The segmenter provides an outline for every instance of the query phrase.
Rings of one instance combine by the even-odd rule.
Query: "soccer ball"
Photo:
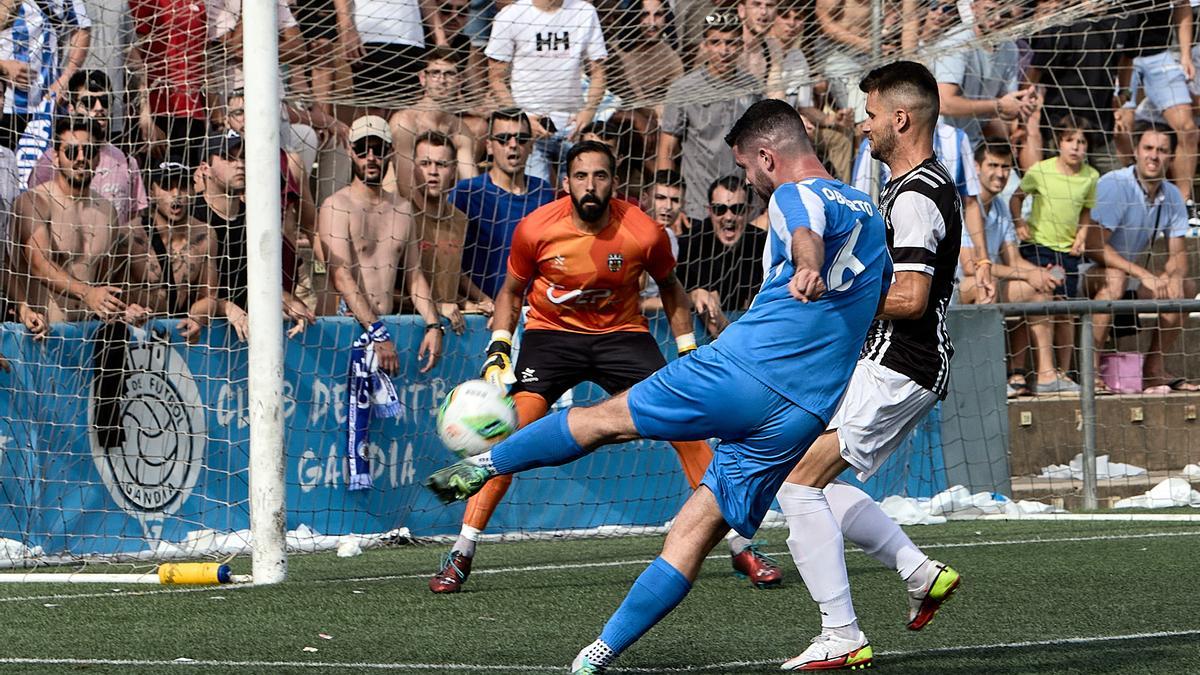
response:
[[[497,387],[483,380],[470,380],[462,383],[449,392],[440,407],[437,418],[437,427],[440,438],[447,448],[461,457],[477,455],[484,452],[513,433],[517,427],[517,419],[513,400]]]

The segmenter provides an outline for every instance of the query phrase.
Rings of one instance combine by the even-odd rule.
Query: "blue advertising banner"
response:
[[[182,342],[173,321],[159,321],[140,329],[114,329],[94,323],[56,325],[49,339],[35,343],[19,324],[0,325],[0,353],[11,363],[0,382],[0,537],[43,548],[45,554],[87,555],[143,552],[154,543],[193,540],[207,531],[226,532],[248,528],[248,431],[247,350],[220,321],[204,333],[196,346]],[[416,536],[457,532],[463,506],[442,507],[420,484],[426,475],[454,459],[439,443],[435,427],[436,406],[456,383],[475,377],[490,334],[481,317],[469,317],[465,335],[446,335],[444,359],[429,373],[421,374],[416,356],[424,330],[419,317],[401,316],[386,320],[402,356],[402,372],[394,379],[402,407],[398,417],[372,421],[370,432],[372,490],[346,490],[347,392],[350,345],[362,330],[350,318],[326,317],[286,344],[285,371],[286,466],[288,529],[304,525],[322,534],[378,533],[405,526]],[[665,443],[642,442],[603,449],[569,466],[533,471],[518,477],[489,529],[494,532],[581,529],[609,526],[660,526],[672,517],[689,492],[672,449]],[[916,434],[916,452],[906,448],[896,453],[897,470],[885,470],[867,486],[877,498],[898,492],[924,497],[941,488],[927,474],[940,460],[936,422]],[[603,392],[592,385],[581,385],[560,403],[598,401]],[[673,346],[664,318],[657,316],[651,325],[661,344]]]

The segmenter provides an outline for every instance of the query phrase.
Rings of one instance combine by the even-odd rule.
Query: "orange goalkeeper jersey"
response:
[[[610,221],[602,231],[594,234],[577,229],[572,220],[573,203],[568,195],[545,205],[526,216],[515,229],[508,263],[508,274],[526,283],[530,310],[526,318],[526,329],[544,329],[593,334],[627,331],[648,332],[647,322],[639,307],[642,272],[648,272],[654,279],[661,279],[673,270],[675,262],[665,230],[634,206],[616,199],[610,200]]]

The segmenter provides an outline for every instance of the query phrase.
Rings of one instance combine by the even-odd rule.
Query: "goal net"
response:
[[[288,551],[342,550],[456,534],[464,512],[440,506],[420,482],[452,458],[436,439],[436,408],[453,385],[478,376],[515,228],[524,216],[564,195],[564,155],[573,143],[598,140],[616,156],[612,196],[642,209],[669,233],[680,279],[697,311],[695,333],[705,344],[748,307],[761,281],[766,205],[748,189],[721,138],[742,110],[763,97],[784,98],[805,116],[818,154],[832,175],[872,193],[889,178],[862,138],[867,109],[858,82],[874,66],[907,57],[933,70],[943,99],[935,150],[979,215],[989,250],[964,255],[962,303],[987,294],[975,281],[989,258],[1002,302],[1047,303],[1059,297],[1194,297],[1196,219],[1190,202],[1196,162],[1192,9],[1167,1],[887,1],[874,21],[869,3],[822,0],[664,1],[280,0],[274,26],[247,25],[240,0],[62,0],[0,8],[0,59],[5,97],[0,148],[0,262],[5,320],[0,332],[0,566],[221,558],[251,550],[250,376],[264,368],[246,337],[283,322],[283,461]],[[949,395],[865,488],[907,522],[1082,508],[1081,340],[1094,340],[1098,381],[1117,394],[1096,399],[1101,506],[1200,504],[1195,394],[1187,394],[1197,367],[1190,316],[1152,308],[1095,317],[1095,333],[1002,307],[951,309],[948,322],[957,347]],[[571,465],[521,474],[486,530],[507,537],[659,532],[689,493],[674,452],[664,443],[640,442],[602,449]],[[248,185],[276,164],[247,161],[248,127],[279,134],[281,270],[267,269],[247,231]],[[277,36],[281,102],[264,104],[242,69],[264,31]],[[250,277],[282,280],[283,316],[247,314]],[[643,283],[639,299],[667,359],[676,351],[654,283]],[[580,384],[553,405],[588,404],[605,396],[595,384]],[[1073,163],[1082,142],[1087,164]]]

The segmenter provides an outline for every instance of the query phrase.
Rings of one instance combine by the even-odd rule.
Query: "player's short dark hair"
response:
[[[460,67],[460,56],[458,51],[445,46],[435,46],[428,49],[424,56],[423,62],[426,67],[434,61],[444,61],[454,65],[456,69]]]
[[[801,148],[812,148],[802,119],[797,111],[788,103],[774,99],[765,99],[750,106],[734,124],[724,138],[725,143],[730,147],[748,148],[761,144],[768,144],[778,149],[798,144]]]
[[[1060,141],[1074,133],[1080,133],[1084,135],[1085,139],[1090,141],[1090,135],[1094,128],[1090,121],[1086,118],[1076,116],[1070,113],[1067,113],[1054,120],[1052,129],[1056,141]]]
[[[531,131],[531,126],[529,118],[525,112],[518,108],[502,108],[494,111],[489,115],[488,122],[488,133],[492,133],[496,121],[502,120],[519,122],[526,131]]]
[[[985,156],[989,154],[995,157],[1009,160],[1011,163],[1014,159],[1014,154],[1011,145],[1007,139],[1002,137],[992,136],[986,138],[974,148],[974,159],[976,163],[982,163]]]
[[[604,155],[608,161],[610,173],[615,174],[616,168],[616,159],[608,145],[598,141],[582,141],[573,145],[567,153],[564,162],[564,166],[568,175],[573,161],[582,154],[591,153],[598,153]]]
[[[72,94],[80,89],[84,89],[90,91],[100,91],[111,92],[112,89],[110,79],[103,71],[95,69],[81,69],[73,73],[68,82],[68,92]]]
[[[451,138],[447,135],[438,131],[430,130],[422,133],[415,137],[413,145],[414,156],[420,145],[425,144],[435,147],[447,147],[450,149],[452,156],[457,154],[457,147]]]
[[[742,191],[748,204],[751,198],[749,187],[744,179],[735,175],[727,175],[718,178],[710,184],[707,195],[708,203],[712,202],[716,189],[720,187],[732,192]]]
[[[74,115],[65,115],[60,117],[55,124],[54,134],[55,146],[57,149],[62,141],[62,136],[68,133],[75,132],[86,132],[93,141],[97,138],[97,128],[90,117]]]
[[[672,169],[661,169],[654,173],[652,181],[646,185],[647,190],[659,185],[667,187],[677,187],[686,192],[686,183],[682,175],[679,171]]]
[[[1143,136],[1148,133],[1153,133],[1165,135],[1169,140],[1170,151],[1175,152],[1177,138],[1170,128],[1153,122],[1140,122],[1135,125],[1132,135],[1135,148]]]
[[[913,109],[908,112],[926,116],[927,127],[932,130],[940,113],[940,101],[937,80],[927,67],[917,62],[901,60],[876,68],[868,73],[860,83],[859,88],[864,93],[876,93],[881,96],[888,97],[899,96],[908,100]]]

